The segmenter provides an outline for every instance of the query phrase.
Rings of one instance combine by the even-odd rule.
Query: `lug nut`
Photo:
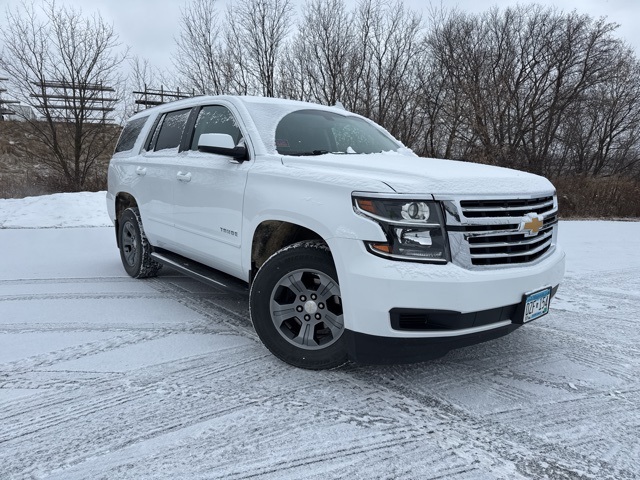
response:
[[[300,299],[302,302],[306,302],[307,299],[306,296],[302,295],[301,294]]]
[[[318,321],[319,320],[322,318],[321,314],[317,313],[316,312],[315,317]]]
[[[317,299],[317,295],[313,294],[312,293],[311,298],[312,300],[316,300]]]
[[[325,308],[325,305],[323,303],[319,303],[318,306],[318,308],[323,309]]]
[[[308,321],[311,319],[310,314],[309,316],[308,314],[304,316],[304,318],[307,322]]]
[[[297,312],[301,312],[303,311],[303,307],[301,306],[297,306],[296,309]]]

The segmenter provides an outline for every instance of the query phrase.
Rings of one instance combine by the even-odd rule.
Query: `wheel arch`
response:
[[[264,262],[275,253],[283,248],[296,243],[307,240],[318,240],[328,245],[327,241],[317,232],[309,228],[299,224],[283,220],[263,220],[256,228],[253,233],[251,245],[251,253],[249,279],[251,284],[257,272]]]
[[[118,233],[119,229],[119,224],[122,213],[128,208],[138,207],[138,204],[134,196],[129,193],[125,192],[119,192],[115,197],[115,223],[116,239],[118,248],[120,248],[120,241]]]

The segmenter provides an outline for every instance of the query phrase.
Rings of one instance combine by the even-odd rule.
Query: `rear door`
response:
[[[139,205],[145,230],[152,244],[156,246],[173,249],[175,244],[173,217],[174,188],[177,182],[176,171],[176,164],[179,153],[179,148],[191,108],[185,108],[160,115],[146,142],[143,153],[138,157],[139,161],[135,168],[135,173],[138,179],[136,190],[139,194]]]

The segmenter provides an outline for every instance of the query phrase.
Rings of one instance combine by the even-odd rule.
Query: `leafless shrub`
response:
[[[620,176],[595,178],[593,177],[575,176],[554,179],[554,183],[557,188],[560,212],[563,218],[630,218],[640,219],[640,180]]]

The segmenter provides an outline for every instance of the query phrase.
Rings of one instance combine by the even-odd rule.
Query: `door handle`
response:
[[[182,182],[190,182],[191,180],[191,173],[189,172],[184,173],[180,171],[180,172],[177,173],[177,179]]]
[[[136,169],[136,174],[140,176],[142,176],[146,175],[147,168],[139,166]]]

